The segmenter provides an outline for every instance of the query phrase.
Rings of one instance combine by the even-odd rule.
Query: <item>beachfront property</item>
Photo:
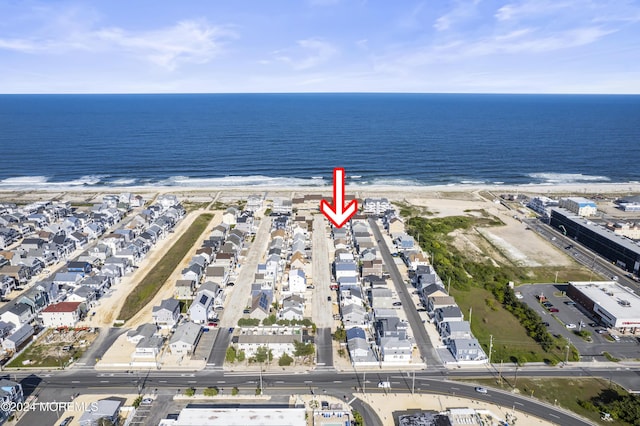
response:
[[[531,198],[527,204],[527,207],[531,209],[543,217],[549,217],[551,213],[551,207],[559,207],[559,201],[545,196],[537,196]]]
[[[585,217],[594,216],[597,214],[597,207],[596,203],[583,197],[569,197],[567,198],[561,198],[559,201],[559,207],[570,211],[574,213],[579,216]]]
[[[375,215],[379,216],[383,214],[388,210],[392,209],[392,205],[387,198],[365,198],[362,209],[362,212],[365,214]]]
[[[615,202],[619,209],[625,212],[640,212],[640,196],[636,195],[637,196],[629,196],[621,198],[615,201]]]

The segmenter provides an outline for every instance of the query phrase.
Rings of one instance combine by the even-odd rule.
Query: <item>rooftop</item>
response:
[[[603,282],[569,282],[571,284],[592,300],[597,303],[608,312],[620,319],[631,318],[636,319],[640,317],[640,297],[631,290],[613,281],[605,281]]]
[[[81,302],[62,302],[50,305],[42,311],[47,313],[68,312],[75,312],[78,308]]]

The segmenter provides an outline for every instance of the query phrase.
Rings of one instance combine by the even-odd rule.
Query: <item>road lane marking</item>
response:
[[[554,417],[558,419],[559,419],[559,416],[555,415],[551,413],[549,413],[549,415]]]
[[[107,380],[101,380],[100,383],[109,383],[109,381]]]
[[[522,406],[525,405],[519,402],[515,401],[514,401],[514,405],[515,404]]]

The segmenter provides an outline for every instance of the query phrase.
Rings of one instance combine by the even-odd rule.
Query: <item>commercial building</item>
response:
[[[593,216],[597,214],[597,207],[596,203],[592,201],[582,197],[571,197],[560,199],[559,203],[559,207],[564,208],[580,216],[586,217]]]
[[[576,215],[568,210],[560,208],[553,208],[551,212],[550,225],[560,230],[568,237],[570,237],[584,245],[623,269],[637,274],[640,269],[640,245],[584,218]]]
[[[569,282],[566,295],[592,313],[604,325],[624,334],[640,334],[640,297],[630,289],[621,285],[614,281],[606,281],[602,282]]]
[[[158,424],[161,426],[183,426],[208,425],[212,426],[221,425],[229,426],[234,425],[297,426],[304,426],[308,424],[305,418],[306,411],[305,408],[293,408],[286,406],[273,405],[268,407],[217,407],[190,405],[180,411],[177,419],[164,419]]]

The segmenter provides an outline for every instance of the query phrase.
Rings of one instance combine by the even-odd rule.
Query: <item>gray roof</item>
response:
[[[251,344],[263,344],[267,345],[269,343],[292,343],[295,341],[302,342],[302,334],[296,334],[274,335],[268,334],[266,335],[242,335],[238,336],[238,343],[240,344],[244,343]]]
[[[185,322],[178,326],[170,341],[170,345],[179,342],[183,342],[191,345],[195,345],[200,335],[202,328],[200,325],[190,322]]]
[[[154,313],[164,309],[171,311],[169,312],[173,312],[177,309],[179,309],[179,302],[178,300],[173,298],[169,298],[169,299],[162,300],[160,305],[159,306],[155,306],[153,307],[153,311]]]
[[[141,325],[135,329],[128,332],[127,335],[129,337],[140,335],[144,337],[150,337],[156,333],[157,329],[156,325],[148,323],[146,323]]]

